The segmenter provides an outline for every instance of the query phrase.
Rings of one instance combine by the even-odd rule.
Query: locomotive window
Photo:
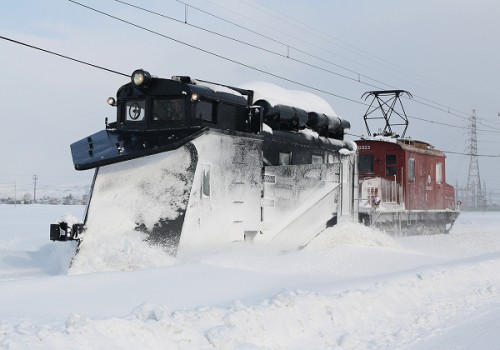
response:
[[[442,164],[443,163],[440,162],[436,163],[436,184],[442,184],[443,175],[442,168]]]
[[[287,153],[281,152],[279,154],[279,165],[291,165],[291,153]]]
[[[371,154],[363,154],[359,156],[359,172],[362,173],[372,173],[373,171],[373,155]]]
[[[312,160],[311,164],[322,164],[323,162],[323,157],[318,155],[312,155]]]
[[[396,165],[396,155],[393,155],[390,154],[386,155],[386,165]]]
[[[131,101],[127,101],[126,103],[125,114],[126,112],[125,119],[126,121],[137,122],[143,121],[144,120],[145,112],[145,101],[143,100],[133,100]]]
[[[185,119],[185,103],[183,99],[155,99],[153,105],[153,120],[158,121],[177,121]]]
[[[198,118],[202,120],[213,122],[213,107],[212,103],[205,101],[198,101],[196,104],[196,118]]]
[[[392,155],[388,154],[390,155],[386,155],[386,176],[392,176],[396,175],[396,155]]]
[[[396,175],[396,167],[394,166],[386,166],[386,176],[392,176]]]
[[[409,158],[408,161],[408,180],[413,181],[415,180],[415,159],[413,158]]]

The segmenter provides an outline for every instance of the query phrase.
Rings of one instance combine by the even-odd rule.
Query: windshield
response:
[[[153,121],[177,121],[185,119],[185,103],[184,99],[155,99],[153,105]]]

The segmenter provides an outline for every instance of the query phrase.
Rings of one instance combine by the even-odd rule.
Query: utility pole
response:
[[[36,191],[37,181],[38,177],[37,174],[34,174],[33,177],[34,184],[34,188],[33,203],[36,203]]]
[[[470,118],[469,136],[467,148],[467,152],[470,156],[467,185],[466,187],[467,199],[467,207],[472,210],[479,209],[484,209],[485,204],[485,200],[481,186],[481,181],[479,172],[479,168],[477,152],[477,130],[476,126],[477,122],[476,113],[474,109]]]

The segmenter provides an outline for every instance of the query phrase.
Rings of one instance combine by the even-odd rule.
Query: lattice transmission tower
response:
[[[468,178],[466,188],[466,207],[471,210],[484,209],[485,205],[485,196],[482,190],[479,168],[479,165],[477,151],[477,119],[475,110],[473,110],[470,120],[469,133],[469,137],[467,143],[467,153],[470,157],[468,173]]]

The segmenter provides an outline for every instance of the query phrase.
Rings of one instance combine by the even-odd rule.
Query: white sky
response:
[[[414,101],[403,100],[411,122],[406,136],[424,140],[445,151],[465,152],[468,135],[467,116],[475,108],[478,118],[478,154],[500,155],[498,136],[500,132],[500,72],[497,67],[500,57],[498,42],[500,2],[492,0],[468,1],[462,0],[384,1],[275,1],[245,0],[185,0],[192,5],[269,37],[274,41],[244,30],[193,8],[188,9],[188,22],[284,55],[322,67],[321,70],[254,48],[221,38],[195,28],[138,10],[114,1],[81,0],[85,4],[172,38],[242,63],[331,93],[316,93],[329,102],[337,113],[351,122],[353,135],[366,134],[363,118],[366,106],[349,100],[363,102],[361,95],[366,91],[391,87],[410,91],[415,97]],[[5,41],[0,40],[2,122],[2,135],[0,139],[0,190],[16,181],[18,188],[32,189],[32,174],[37,173],[39,188],[55,188],[62,185],[91,182],[92,171],[76,172],[73,168],[69,147],[71,143],[103,128],[105,116],[113,121],[115,111],[104,102],[129,78],[93,68]],[[287,88],[314,91],[245,67],[89,10],[65,0],[40,1],[25,0],[0,4],[0,35],[129,74],[135,69],[143,68],[158,76],[185,75],[236,86],[249,81],[268,81]],[[129,2],[184,22],[185,6],[174,0],[150,1],[131,0]],[[467,183],[468,156],[449,154],[447,164],[447,182],[453,185]],[[479,159],[481,178],[489,189],[500,189],[497,181],[500,158],[484,157]],[[423,102],[451,112],[446,113],[417,102]],[[357,82],[359,73],[362,81],[376,87]],[[345,78],[327,71],[343,74]]]

